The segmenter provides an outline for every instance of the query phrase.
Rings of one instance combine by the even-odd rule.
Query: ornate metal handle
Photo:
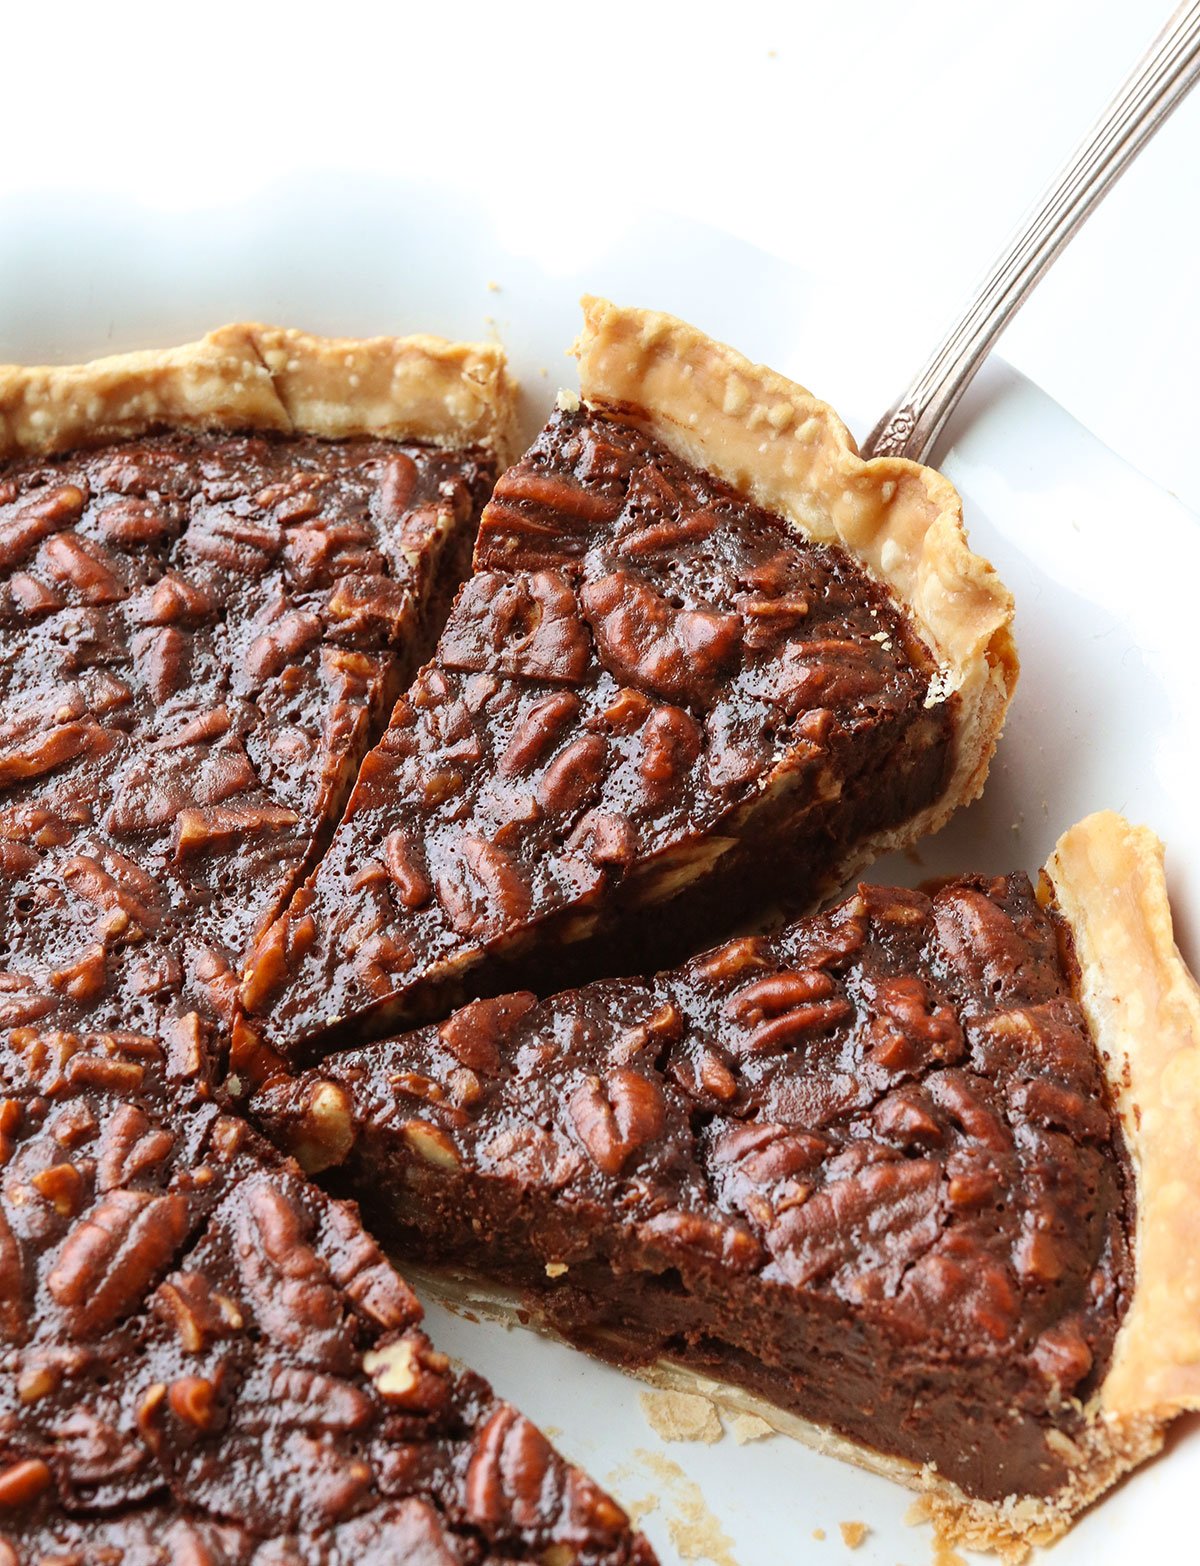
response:
[[[1170,115],[1200,76],[1200,0],[1189,0],[1179,7],[1093,129],[1012,238],[959,319],[901,397],[881,419],[862,446],[863,456],[900,455],[919,461],[926,459],[953,408],[1005,327],[1054,260],[1106,194],[1112,184]]]

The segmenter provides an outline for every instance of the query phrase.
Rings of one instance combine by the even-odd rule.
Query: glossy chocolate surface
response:
[[[443,1012],[456,999],[530,981],[539,986],[683,954],[778,895],[808,906],[860,840],[910,817],[943,789],[955,702],[933,696],[933,661],[894,602],[843,550],[816,544],[671,453],[624,419],[588,410],[555,414],[528,454],[502,477],[482,517],[472,576],[457,599],[432,661],[398,705],[382,742],[365,760],[345,818],[314,874],[259,943],[243,995],[254,1033],[280,1057],[318,1052],[341,1019],[354,1029]]]
[[[478,1378],[453,1372],[420,1331],[420,1305],[345,1204],[330,1200],[227,1108],[220,1081],[232,1000],[249,939],[327,838],[364,749],[463,573],[492,466],[486,456],[370,441],[165,436],[0,470],[0,1439],[0,1563],[333,1565],[402,1559],[457,1566],[522,1559],[607,1566],[652,1560],[619,1508]]]

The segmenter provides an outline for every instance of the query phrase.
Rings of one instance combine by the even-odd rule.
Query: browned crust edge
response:
[[[451,447],[479,444],[495,451],[502,464],[512,456],[516,390],[497,345],[453,343],[434,337],[326,338],[256,323],[237,323],[217,328],[199,341],[172,348],[123,354],[72,366],[0,366],[0,460],[28,453],[49,453],[142,435],[153,429],[250,430],[311,434],[330,439],[359,435],[398,440],[415,439]]]
[[[849,432],[831,409],[800,386],[672,316],[586,297],[583,330],[574,346],[583,398],[628,412],[682,459],[715,474],[815,539],[842,545],[893,591],[939,662],[931,704],[957,693],[960,707],[950,777],[939,800],[900,826],[858,846],[843,875],[881,853],[906,845],[939,828],[958,807],[979,796],[1000,734],[1020,668],[1011,634],[1012,598],[990,564],[968,548],[958,493],[943,475],[902,458],[860,459]]]
[[[1200,1180],[1197,1175],[1197,1148],[1200,1143],[1200,991],[1175,942],[1161,843],[1153,833],[1110,811],[1093,814],[1063,833],[1045,869],[1059,908],[1071,927],[1079,969],[1080,997],[1120,1116],[1136,1179],[1135,1257],[1136,1284],[1099,1397],[1101,1416],[1113,1422],[1150,1416],[1164,1421],[1183,1411],[1200,1408]]]

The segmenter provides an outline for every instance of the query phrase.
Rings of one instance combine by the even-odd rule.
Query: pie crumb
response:
[[[813,1530],[812,1536],[815,1541],[822,1542],[826,1539],[826,1531],[822,1528],[818,1527]]]
[[[715,1407],[708,1399],[698,1394],[673,1391],[647,1391],[639,1394],[643,1412],[652,1429],[665,1441],[695,1441],[712,1444],[722,1439],[723,1429]]]
[[[777,1432],[768,1422],[753,1414],[741,1413],[729,1418],[729,1430],[737,1444],[742,1445],[774,1436]]]
[[[545,1273],[548,1278],[552,1279],[556,1279],[566,1274],[569,1269],[566,1263],[559,1261],[550,1261],[545,1264]]]
[[[967,1566],[966,1561],[943,1540],[935,1539],[934,1544],[934,1553],[932,1559],[932,1566]]]
[[[844,1521],[839,1523],[839,1527],[843,1542],[850,1549],[858,1549],[866,1538],[870,1530],[862,1521]]]
[[[719,1521],[706,1505],[700,1487],[686,1475],[676,1462],[660,1454],[644,1449],[635,1449],[633,1455],[637,1462],[659,1478],[666,1489],[665,1503],[669,1535],[679,1555],[683,1561],[707,1561],[713,1566],[739,1566],[732,1552],[732,1542]]]
[[[487,290],[490,292],[499,292],[501,285],[495,281],[489,279],[486,284]]]
[[[641,1499],[622,1502],[623,1507],[635,1527],[640,1527],[645,1517],[658,1509],[660,1502],[658,1495],[651,1494]]]

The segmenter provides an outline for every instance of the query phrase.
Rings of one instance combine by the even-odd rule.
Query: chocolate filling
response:
[[[474,1375],[455,1373],[419,1330],[420,1306],[348,1207],[325,1196],[221,1102],[219,1046],[249,939],[326,842],[364,748],[440,622],[465,566],[492,465],[487,455],[365,441],[166,435],[0,470],[0,1029],[0,1561],[143,1565],[400,1559],[465,1566],[503,1559],[598,1566],[653,1566],[623,1511]]]
[[[128,1035],[80,1072],[81,1056],[32,1048],[2,1064],[0,1102],[5,1161],[1,1214],[0,1322],[5,1340],[0,1395],[0,1557],[86,1565],[111,1558],[133,1566],[189,1560],[220,1566],[264,1560],[319,1566],[338,1560],[420,1560],[434,1566],[480,1566],[491,1560],[568,1561],[588,1566],[652,1566],[652,1558],[614,1502],[555,1452],[540,1432],[470,1372],[456,1373],[420,1331],[421,1307],[347,1206],[324,1195],[241,1121],[220,1111],[202,1075],[185,1080],[161,1045]]]
[[[667,1358],[747,1387],[773,1403],[893,1457],[929,1462],[973,1496],[1049,1495],[1065,1481],[1087,1398],[1102,1380],[1130,1287],[1131,1174],[1094,1046],[1075,997],[1066,935],[1023,876],[953,881],[932,895],[864,886],[846,902],[770,937],[740,938],[655,979],[602,981],[542,1002],[525,993],[469,1005],[438,1027],[334,1055],[317,1071],[267,1084],[254,1105],[271,1135],[362,1202],[375,1231],[405,1255],[509,1285],[558,1333],[623,1363]]]

